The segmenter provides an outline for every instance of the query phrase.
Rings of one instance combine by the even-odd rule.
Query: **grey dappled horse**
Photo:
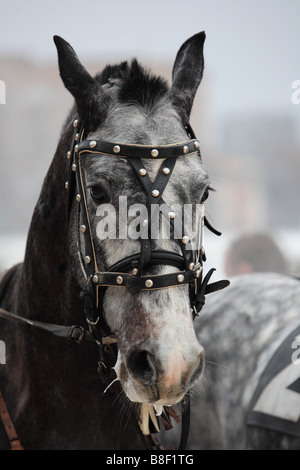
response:
[[[188,445],[188,449],[300,449],[300,280],[274,273],[260,273],[233,277],[228,288],[207,299],[206,306],[196,324],[197,334],[206,351],[206,366],[203,379],[192,395],[192,414],[190,435]],[[174,442],[169,431],[165,437],[165,445],[172,446]]]

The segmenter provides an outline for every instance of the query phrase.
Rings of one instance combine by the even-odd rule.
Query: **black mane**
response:
[[[119,89],[118,92],[118,100],[122,103],[136,104],[146,108],[151,108],[168,92],[169,88],[166,80],[161,77],[153,75],[147,70],[140,65],[136,59],[132,59],[131,63],[123,62],[118,65],[109,65],[100,73],[95,77],[102,85],[116,81]]]

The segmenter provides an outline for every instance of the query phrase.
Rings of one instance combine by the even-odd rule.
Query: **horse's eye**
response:
[[[212,191],[216,191],[210,186],[208,186],[205,190],[202,196],[201,200],[201,204],[205,202],[209,196],[209,192]]]
[[[90,193],[93,200],[97,203],[103,203],[108,201],[108,199],[109,199],[106,191],[102,185],[98,184],[99,185],[92,186],[90,189]]]
[[[202,196],[201,200],[201,204],[205,202],[207,199],[209,195],[209,189],[211,188],[206,188],[206,189],[203,195]]]

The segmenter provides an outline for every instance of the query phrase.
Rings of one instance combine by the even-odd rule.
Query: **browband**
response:
[[[194,153],[198,153],[199,149],[199,143],[197,139],[193,139],[188,141],[171,145],[152,146],[146,145],[141,145],[114,143],[101,140],[85,140],[79,143],[75,150],[79,153],[86,152],[117,156],[127,158],[141,158],[160,159],[177,158],[183,155],[188,155]]]

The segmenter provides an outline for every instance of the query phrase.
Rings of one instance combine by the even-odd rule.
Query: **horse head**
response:
[[[60,73],[64,84],[75,99],[75,105],[65,130],[74,127],[73,137],[66,143],[65,154],[70,162],[70,175],[66,185],[69,199],[69,243],[73,274],[87,301],[87,319],[92,332],[102,344],[103,334],[113,335],[117,342],[117,357],[114,370],[128,398],[133,402],[151,404],[157,407],[177,403],[200,378],[204,367],[204,350],[194,334],[192,300],[202,277],[202,252],[199,243],[203,221],[203,212],[194,211],[190,217],[181,210],[185,207],[202,207],[209,190],[209,177],[202,164],[198,142],[192,133],[189,122],[193,101],[203,74],[203,46],[206,35],[202,32],[188,39],[178,51],[173,67],[171,87],[164,80],[149,73],[135,60],[108,67],[93,78],[82,65],[72,47],[60,37],[54,37],[58,52]],[[193,240],[188,231],[188,218],[193,226],[197,222]],[[162,219],[170,223],[159,223]],[[162,236],[167,231],[170,236]]]

